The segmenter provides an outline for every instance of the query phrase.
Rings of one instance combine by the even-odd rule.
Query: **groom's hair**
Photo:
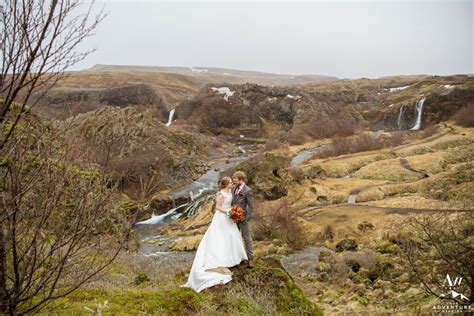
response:
[[[234,173],[233,176],[234,178],[235,176],[238,180],[242,180],[244,181],[246,180],[246,176],[244,172],[240,171],[238,171]]]

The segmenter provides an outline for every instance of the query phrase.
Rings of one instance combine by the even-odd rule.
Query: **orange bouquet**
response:
[[[227,214],[229,215],[230,219],[231,219],[236,223],[240,222],[245,220],[245,212],[240,206],[236,205],[232,206],[231,210],[229,210]]]

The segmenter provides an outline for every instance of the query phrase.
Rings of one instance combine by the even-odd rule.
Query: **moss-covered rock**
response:
[[[293,181],[287,169],[290,166],[291,158],[283,156],[279,156],[271,153],[266,153],[263,155],[258,155],[238,165],[234,170],[241,170],[247,175],[247,183],[252,187],[254,194],[263,199],[271,200],[275,200],[287,195],[288,193],[288,187]]]

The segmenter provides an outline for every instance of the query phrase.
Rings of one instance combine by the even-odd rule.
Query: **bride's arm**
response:
[[[227,214],[227,210],[222,207],[222,205],[224,201],[224,196],[220,193],[218,193],[216,200],[216,210],[217,210],[225,214]]]

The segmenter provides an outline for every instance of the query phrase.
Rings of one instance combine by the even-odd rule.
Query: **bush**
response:
[[[342,137],[354,135],[357,129],[357,125],[348,117],[338,116],[334,118],[321,121],[312,121],[303,125],[302,126],[306,134],[312,137],[317,139],[337,136]]]
[[[355,251],[358,249],[358,245],[355,239],[344,239],[337,243],[336,248],[336,252],[349,251]]]
[[[458,110],[453,117],[456,124],[460,125],[464,127],[474,127],[474,103],[471,103],[466,106]]]
[[[290,207],[287,199],[284,198],[271,206],[259,207],[259,211],[254,214],[252,219],[254,231],[254,236],[256,240],[274,239],[278,238],[285,242],[290,247],[295,250],[302,249],[306,244],[306,240],[302,231],[302,226],[298,221],[298,217]]]
[[[287,141],[289,144],[290,145],[300,145],[304,143],[305,141],[306,134],[305,133],[302,129],[297,127],[298,128],[293,128],[287,135]]]
[[[383,136],[362,135],[356,138],[346,138],[336,137],[332,139],[332,143],[330,148],[315,154],[312,158],[325,158],[347,154],[376,150],[383,148],[397,146],[403,143],[404,138],[402,133],[395,133],[390,136],[381,135]]]
[[[271,139],[267,141],[264,148],[265,151],[270,151],[278,148],[282,146],[281,142],[275,139]]]

